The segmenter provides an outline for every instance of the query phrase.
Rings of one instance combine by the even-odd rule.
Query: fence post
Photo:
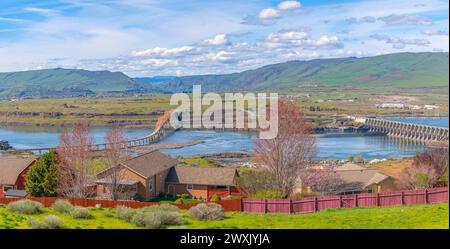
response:
[[[428,189],[425,189],[425,203],[428,204],[429,204],[428,193]]]
[[[339,207],[342,208],[343,206],[343,204],[342,195],[339,195],[339,203],[340,201]]]
[[[358,194],[356,194],[355,197],[355,207],[358,207],[359,206],[358,199]]]
[[[268,203],[267,199],[264,199],[264,213],[267,213],[268,211]]]
[[[376,206],[380,206],[379,193],[376,193]]]
[[[315,197],[314,198],[314,211],[317,212],[319,211],[318,204],[318,200],[317,196]]]
[[[405,205],[404,196],[404,191],[401,191],[401,205]]]
[[[292,214],[294,212],[293,207],[293,203],[292,199],[289,199],[289,213]]]

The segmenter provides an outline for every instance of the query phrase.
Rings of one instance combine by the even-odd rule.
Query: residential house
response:
[[[225,190],[231,193],[236,191],[234,188],[234,181],[237,174],[236,169],[224,168],[213,168],[185,167],[177,166],[179,161],[156,150],[122,162],[116,167],[105,170],[97,175],[97,197],[102,198],[111,198],[111,190],[113,185],[122,187],[115,189],[120,189],[119,199],[127,199],[150,200],[162,193],[168,193],[174,195],[187,193],[196,198],[208,198],[211,191],[218,190]]]
[[[0,188],[5,192],[10,189],[19,190],[25,190],[25,180],[26,182],[25,176],[29,169],[35,164],[36,160],[31,158],[7,157],[0,157]]]
[[[343,189],[341,193],[337,193],[340,194],[368,193],[377,193],[395,191],[396,187],[394,183],[394,178],[390,177],[375,169],[366,168],[353,163],[347,163],[345,164],[334,168],[332,172],[345,182],[349,184],[350,189]],[[300,180],[297,186],[296,192],[303,194],[308,194],[312,193],[310,187],[302,184]]]

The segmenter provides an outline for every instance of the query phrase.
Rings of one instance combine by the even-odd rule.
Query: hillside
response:
[[[291,61],[279,64],[269,65],[253,70],[230,74],[220,75],[206,75],[179,77],[160,84],[163,88],[169,91],[191,91],[193,84],[201,84],[204,90],[222,90],[277,89],[310,86],[335,87],[345,87],[365,89],[404,88],[448,87],[449,81],[449,60],[448,53],[398,53],[371,57],[359,58],[318,59],[307,61]]]
[[[15,97],[49,97],[76,96],[94,94],[131,93],[153,92],[159,90],[154,86],[130,78],[121,72],[99,71],[92,71],[73,69],[64,69],[58,68],[56,69],[51,69],[28,71],[8,73],[0,73],[0,98]]]

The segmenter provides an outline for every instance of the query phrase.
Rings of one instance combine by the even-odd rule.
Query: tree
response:
[[[260,139],[256,140],[253,153],[257,167],[267,169],[274,177],[274,184],[277,190],[281,191],[286,194],[291,194],[297,183],[302,170],[310,166],[316,152],[315,147],[315,140],[311,133],[313,132],[310,127],[306,122],[301,111],[293,102],[287,101],[280,101],[278,104],[278,135],[273,139]]]
[[[403,171],[401,175],[399,180],[405,187],[413,189],[425,188],[434,187],[438,182],[442,181],[447,183],[448,179],[448,167],[449,163],[448,148],[429,148],[423,152],[416,155],[411,166]]]
[[[60,137],[60,144],[57,149],[58,159],[57,171],[58,175],[58,192],[65,196],[85,198],[93,194],[88,185],[90,182],[89,176],[92,168],[90,157],[90,153],[94,144],[93,140],[89,134],[89,126],[85,123],[78,123],[70,132],[66,127]]]
[[[265,191],[274,190],[276,187],[274,183],[275,181],[274,175],[266,169],[251,169],[253,170],[248,170],[241,172],[239,177],[237,178],[236,183],[241,188],[250,196],[254,196],[256,193]]]
[[[302,176],[302,184],[310,187],[313,192],[320,193],[324,195],[337,194],[348,192],[353,192],[360,191],[363,187],[362,183],[358,182],[347,182],[342,179],[338,174],[334,172],[333,168],[325,168],[323,169],[311,169],[305,170]]]
[[[58,162],[57,159],[57,154],[54,150],[49,152],[45,153],[37,160],[36,164],[32,166],[26,174],[25,178],[26,178],[25,186],[26,190],[31,196],[38,197],[53,197],[57,195],[57,184],[58,180],[56,168]]]
[[[105,179],[107,179],[109,183],[109,191],[111,195],[111,199],[115,200],[122,199],[128,199],[132,196],[126,196],[126,186],[120,183],[124,178],[124,171],[119,165],[120,161],[127,157],[127,147],[126,140],[121,129],[116,127],[109,129],[106,135],[105,140],[106,145],[107,143],[107,148],[105,152],[105,157],[109,167],[105,175]]]

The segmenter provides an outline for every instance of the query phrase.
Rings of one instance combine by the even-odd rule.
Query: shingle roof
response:
[[[166,180],[167,183],[186,184],[212,185],[218,185],[231,186],[235,184],[234,181],[237,174],[236,169],[232,168],[217,168],[195,167],[188,167],[176,166],[170,170]]]
[[[161,172],[170,168],[178,164],[178,160],[177,160],[159,152],[158,149],[154,151],[150,152],[128,160],[121,163],[124,166],[130,169],[136,173],[146,178],[150,177]]]
[[[21,173],[36,159],[29,158],[7,157],[1,157],[0,160],[0,184],[3,185],[13,185],[15,184],[20,173]]]
[[[117,179],[116,182],[116,184],[123,185],[133,185],[139,182],[135,180],[121,179]],[[95,183],[104,184],[113,184],[113,179],[103,178],[95,181]]]
[[[347,164],[342,166],[335,169],[335,172],[339,175],[341,179],[347,182],[358,182],[362,183],[364,187],[369,186],[373,184],[377,184],[389,178],[389,176],[383,174],[375,169],[369,169],[359,166],[355,164]]]

